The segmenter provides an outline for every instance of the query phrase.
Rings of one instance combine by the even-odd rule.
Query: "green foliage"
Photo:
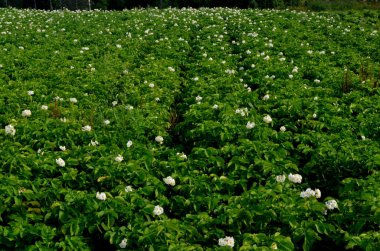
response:
[[[377,11],[328,13],[297,12],[288,10],[186,9],[148,10],[72,12],[67,10],[58,12],[8,9],[0,10],[2,30],[0,36],[0,152],[0,249],[6,250],[194,250],[319,250],[327,246],[338,249],[377,250],[379,245],[380,138],[379,95],[379,20]],[[287,1],[276,1],[277,7],[287,5]]]

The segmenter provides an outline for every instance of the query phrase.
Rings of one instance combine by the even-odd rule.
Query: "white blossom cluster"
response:
[[[265,101],[269,100],[270,97],[269,94],[265,94],[267,95],[263,96],[263,100]]]
[[[269,124],[270,123],[272,122],[272,118],[268,115],[266,115],[263,119],[264,122]]]
[[[226,236],[225,238],[220,238],[218,241],[218,245],[221,246],[225,246],[234,247],[234,242],[235,242],[233,237]]]
[[[127,244],[127,239],[125,238],[119,243],[119,247],[122,249],[126,248]]]
[[[338,205],[336,201],[334,200],[330,200],[325,202],[326,207],[330,210],[332,210],[339,207],[338,206]]]
[[[129,139],[126,145],[128,149],[129,148],[132,146],[133,142],[130,140]]]
[[[235,110],[235,111],[236,114],[240,114],[242,116],[247,116],[248,114],[248,109],[246,108],[239,108]]]
[[[155,141],[159,143],[159,144],[163,144],[164,139],[163,138],[162,136],[156,136],[155,139]]]
[[[163,178],[163,180],[165,183],[166,184],[171,186],[175,186],[175,179],[170,176],[169,176],[165,178]]]
[[[104,192],[98,193],[100,192],[97,192],[96,197],[98,200],[102,200],[102,201],[106,200],[106,194]]]
[[[115,158],[115,161],[120,163],[121,162],[122,162],[124,158],[123,157],[123,156],[119,154],[119,156],[118,154]]]
[[[85,125],[87,126],[82,127],[82,131],[88,132],[92,130],[90,129],[92,129],[90,125]]]
[[[313,190],[310,188],[306,189],[305,191],[301,192],[300,196],[303,198],[307,198],[311,197],[320,198],[321,196],[321,191],[318,189]]]
[[[285,182],[286,178],[286,176],[284,175],[279,175],[277,176],[276,177],[276,181],[280,183],[281,183]]]
[[[10,125],[5,126],[5,133],[10,135],[13,136],[15,135],[16,131],[16,130],[13,125],[10,124]]]
[[[125,192],[128,193],[133,191],[133,190],[132,186],[129,185],[125,187]]]
[[[180,158],[184,160],[188,159],[187,158],[187,155],[184,153],[179,153],[179,151],[176,155]]]
[[[157,205],[156,205],[153,211],[153,214],[157,216],[158,216],[164,213],[164,210],[161,206]]]
[[[22,116],[25,117],[30,117],[32,113],[31,112],[31,111],[27,109],[28,110],[23,110],[22,112]]]
[[[248,129],[253,129],[255,127],[255,123],[253,122],[247,122],[246,127]]]
[[[294,174],[294,176],[291,172],[288,176],[289,181],[290,181],[294,183],[301,183],[302,181],[302,176],[298,174]]]
[[[65,166],[65,162],[62,158],[58,158],[57,160],[56,158],[56,164],[61,167],[64,167]]]

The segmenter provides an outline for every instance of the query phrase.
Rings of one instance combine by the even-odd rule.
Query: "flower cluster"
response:
[[[300,196],[303,198],[307,198],[311,197],[320,198],[321,196],[321,191],[318,189],[313,190],[310,188],[306,189],[305,191],[301,192]]]
[[[164,210],[161,206],[157,205],[156,205],[153,211],[153,214],[157,216],[158,216],[164,213]]]
[[[285,182],[286,178],[286,176],[284,175],[279,175],[277,176],[276,177],[276,181],[280,183],[281,183]]]
[[[61,167],[64,167],[65,166],[65,162],[62,158],[58,158],[57,160],[56,158],[56,164]]]
[[[126,145],[128,149],[129,148],[132,146],[133,142],[130,140],[129,139]]]
[[[125,188],[125,192],[128,193],[133,191],[133,190],[132,186],[126,186]]]
[[[96,198],[99,200],[103,200],[102,201],[106,200],[106,194],[103,192],[99,193],[98,191],[96,194]]]
[[[232,237],[227,236],[224,238],[220,238],[218,241],[219,246],[225,246],[234,247],[234,238]]]
[[[90,129],[92,129],[90,125],[85,125],[87,126],[82,127],[82,131],[88,132],[92,130]]]
[[[338,205],[336,201],[334,200],[330,200],[325,202],[326,207],[330,210],[332,210],[339,207],[338,206]]]
[[[115,159],[116,162],[122,162],[124,158],[123,157],[123,156],[119,154],[119,155],[116,156]]]
[[[155,141],[159,143],[159,144],[163,144],[164,139],[163,138],[162,136],[156,136],[155,139]]]
[[[253,122],[247,122],[246,127],[247,129],[251,129],[255,127],[255,123]]]
[[[263,119],[264,122],[269,124],[270,123],[272,122],[272,118],[268,115],[266,115]]]
[[[171,176],[167,176],[169,177],[163,178],[163,180],[165,183],[166,184],[171,186],[175,186],[175,181]]]
[[[127,244],[127,239],[125,238],[119,243],[119,247],[123,249],[126,248]]]
[[[176,155],[180,158],[184,160],[188,159],[187,158],[187,155],[184,153],[177,153]]]
[[[289,181],[290,181],[294,183],[301,183],[302,181],[302,176],[298,174],[294,174],[294,176],[291,172],[288,176]]]
[[[242,116],[247,116],[248,114],[248,109],[246,108],[239,108],[235,110],[235,111],[236,114],[240,114]]]
[[[10,135],[13,136],[15,135],[16,131],[16,130],[13,125],[10,124],[10,125],[5,126],[5,133]]]
[[[23,110],[22,112],[22,116],[25,117],[30,117],[32,113],[31,112],[30,110]]]

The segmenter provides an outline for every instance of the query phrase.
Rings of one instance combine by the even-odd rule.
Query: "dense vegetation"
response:
[[[278,0],[226,0],[222,1],[218,0],[89,0],[8,0],[4,0],[0,3],[0,7],[34,8],[35,9],[60,9],[64,8],[73,10],[80,9],[97,9],[120,10],[128,8],[162,7],[160,8],[173,7],[179,8],[188,7],[198,8],[201,7],[227,7],[250,8],[285,8],[289,7],[307,9],[316,11],[331,10],[365,9],[380,8],[378,0],[368,0],[364,1],[360,0]]]
[[[379,13],[374,11],[343,13],[338,14],[268,10],[186,9],[73,12],[0,9],[0,152],[0,250],[7,250],[224,250],[336,250],[346,248],[358,250],[379,250],[380,240],[380,164]]]

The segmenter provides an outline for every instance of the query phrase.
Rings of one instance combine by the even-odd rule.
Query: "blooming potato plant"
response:
[[[188,9],[105,11],[48,11],[0,9],[0,82],[1,162],[0,247],[5,250],[118,250],[318,250],[328,246],[335,250],[346,248],[374,250],[380,245],[378,203],[379,199],[380,131],[378,74],[379,64],[378,12],[324,13],[300,12],[285,10],[243,10],[217,8],[213,9]]]

